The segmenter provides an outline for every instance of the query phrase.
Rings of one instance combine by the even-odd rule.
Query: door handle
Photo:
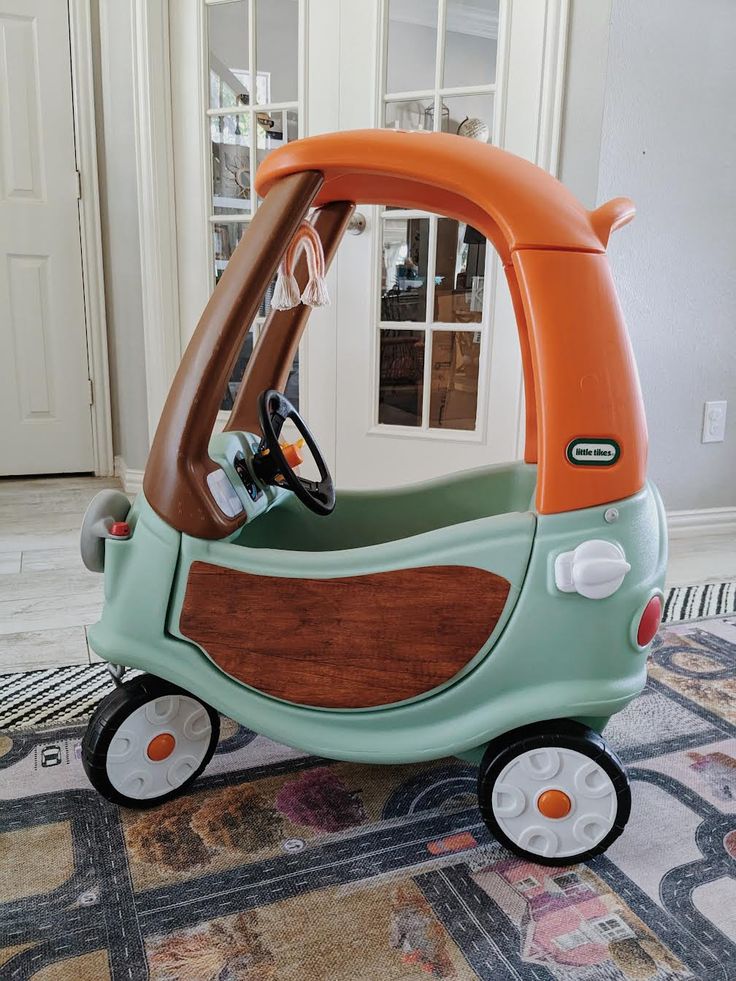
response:
[[[355,211],[353,214],[348,224],[347,229],[348,232],[353,235],[360,235],[365,231],[367,222],[364,213]]]

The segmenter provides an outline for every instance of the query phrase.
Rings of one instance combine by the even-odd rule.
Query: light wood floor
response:
[[[103,598],[102,576],[88,572],[82,564],[79,549],[79,531],[86,506],[98,491],[107,487],[119,487],[118,481],[83,477],[61,477],[23,480],[0,480],[0,673],[56,666],[91,663],[85,628],[98,620]]]
[[[63,665],[84,664],[96,659],[87,646],[86,627],[98,619],[103,597],[103,577],[86,571],[81,562],[78,545],[79,528],[88,502],[102,488],[120,486],[113,480],[69,477],[20,480],[0,479],[0,673]],[[723,537],[682,539],[671,543],[668,585],[736,579],[736,545],[731,538]]]

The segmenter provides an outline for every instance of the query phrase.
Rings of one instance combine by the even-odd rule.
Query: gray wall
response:
[[[638,362],[650,432],[650,473],[661,489],[668,510],[736,505],[736,109],[736,4],[731,0],[702,0],[697,5],[681,0],[613,0],[601,143],[598,202],[623,193],[635,201],[639,212],[633,224],[614,234],[608,251]],[[703,401],[728,398],[730,415],[724,443],[701,444]]]
[[[131,0],[100,0],[93,7],[97,35],[93,47],[96,58],[96,102],[98,153],[107,321],[110,363],[114,451],[130,469],[143,469],[148,451],[147,405],[142,317],[141,280],[132,80]]]

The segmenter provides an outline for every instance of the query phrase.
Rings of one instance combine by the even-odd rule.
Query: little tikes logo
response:
[[[617,442],[610,439],[588,438],[576,438],[569,443],[566,450],[566,455],[569,462],[576,466],[595,466],[604,467],[613,465],[618,459],[620,455],[620,448]]]

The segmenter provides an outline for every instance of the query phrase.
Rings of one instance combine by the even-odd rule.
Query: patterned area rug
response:
[[[126,811],[109,804],[88,788],[79,759],[80,725],[0,734],[0,978],[75,981],[159,979],[168,981],[410,981],[414,979],[557,979],[561,981],[733,979],[736,973],[736,616],[664,627],[654,645],[648,688],[605,733],[630,769],[634,801],[631,823],[607,855],[587,865],[552,870],[512,858],[486,832],[475,805],[475,769],[455,760],[398,767],[356,766],[307,757],[225,721],[217,753],[191,795],[151,812]]]

